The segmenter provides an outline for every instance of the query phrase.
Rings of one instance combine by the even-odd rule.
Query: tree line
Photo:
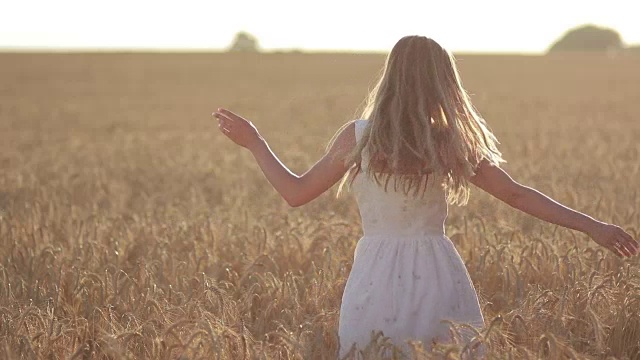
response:
[[[612,29],[591,25],[584,25],[569,30],[549,47],[547,53],[582,52],[599,52],[612,53],[627,52],[640,54],[640,45],[626,46],[618,32]],[[260,48],[259,43],[256,37],[247,32],[238,32],[235,36],[231,44],[227,50],[231,52],[259,52]]]

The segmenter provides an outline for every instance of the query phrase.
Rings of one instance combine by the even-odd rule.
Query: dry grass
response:
[[[253,119],[284,161],[300,172],[317,160],[331,134],[354,114],[384,59],[376,55],[233,54],[133,55],[4,55],[0,56],[0,281],[0,358],[101,358],[330,359],[337,350],[337,319],[342,290],[350,268],[354,247],[361,233],[356,205],[349,195],[336,200],[330,193],[299,209],[289,209],[263,178],[250,156],[219,135],[209,115],[216,106],[225,105]],[[501,140],[510,173],[519,181],[605,221],[613,221],[639,236],[640,119],[640,69],[637,58],[462,56],[459,65],[477,106]],[[488,326],[477,338],[488,345],[491,358],[537,358],[640,359],[640,269],[637,259],[622,261],[596,247],[583,235],[546,224],[514,211],[476,190],[468,207],[451,209],[447,230],[465,260],[480,296]],[[435,351],[455,359],[463,349],[455,346]]]

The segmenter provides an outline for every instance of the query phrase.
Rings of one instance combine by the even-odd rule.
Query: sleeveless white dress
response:
[[[430,178],[424,196],[406,196],[401,192],[394,192],[391,182],[387,192],[364,172],[368,163],[363,155],[362,170],[353,181],[352,188],[356,197],[361,217],[364,235],[356,245],[353,265],[344,290],[340,312],[339,325],[340,357],[345,356],[354,344],[361,350],[371,341],[372,331],[380,331],[396,345],[408,351],[407,340],[421,340],[425,349],[430,349],[434,341],[446,342],[450,340],[449,325],[444,320],[470,324],[479,328],[485,326],[477,295],[463,261],[451,241],[444,233],[444,224],[448,211],[444,190],[440,183]],[[358,119],[355,125],[356,140],[360,139],[367,121]]]

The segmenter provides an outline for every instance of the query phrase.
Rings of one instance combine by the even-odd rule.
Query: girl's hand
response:
[[[263,140],[255,126],[248,120],[230,111],[223,108],[219,108],[212,115],[218,119],[218,126],[221,132],[234,142],[239,145],[248,149],[250,149]]]
[[[630,257],[638,254],[639,250],[638,242],[630,235],[621,228],[615,225],[599,222],[586,233],[597,243],[613,252],[620,257]]]

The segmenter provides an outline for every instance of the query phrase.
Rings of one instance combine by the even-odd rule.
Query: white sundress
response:
[[[448,213],[444,190],[441,185],[430,179],[424,196],[408,196],[393,190],[391,182],[387,192],[365,173],[367,163],[363,155],[362,170],[354,180],[352,187],[356,197],[361,217],[364,235],[356,245],[353,265],[344,290],[340,312],[339,325],[340,357],[345,356],[354,344],[361,350],[371,341],[372,331],[380,331],[396,345],[408,351],[407,340],[421,340],[425,349],[429,350],[434,340],[445,342],[450,339],[449,325],[444,320],[470,324],[479,328],[485,326],[477,295],[463,261],[451,241],[444,233],[444,223]],[[355,124],[356,140],[360,139],[367,121],[358,119]]]

